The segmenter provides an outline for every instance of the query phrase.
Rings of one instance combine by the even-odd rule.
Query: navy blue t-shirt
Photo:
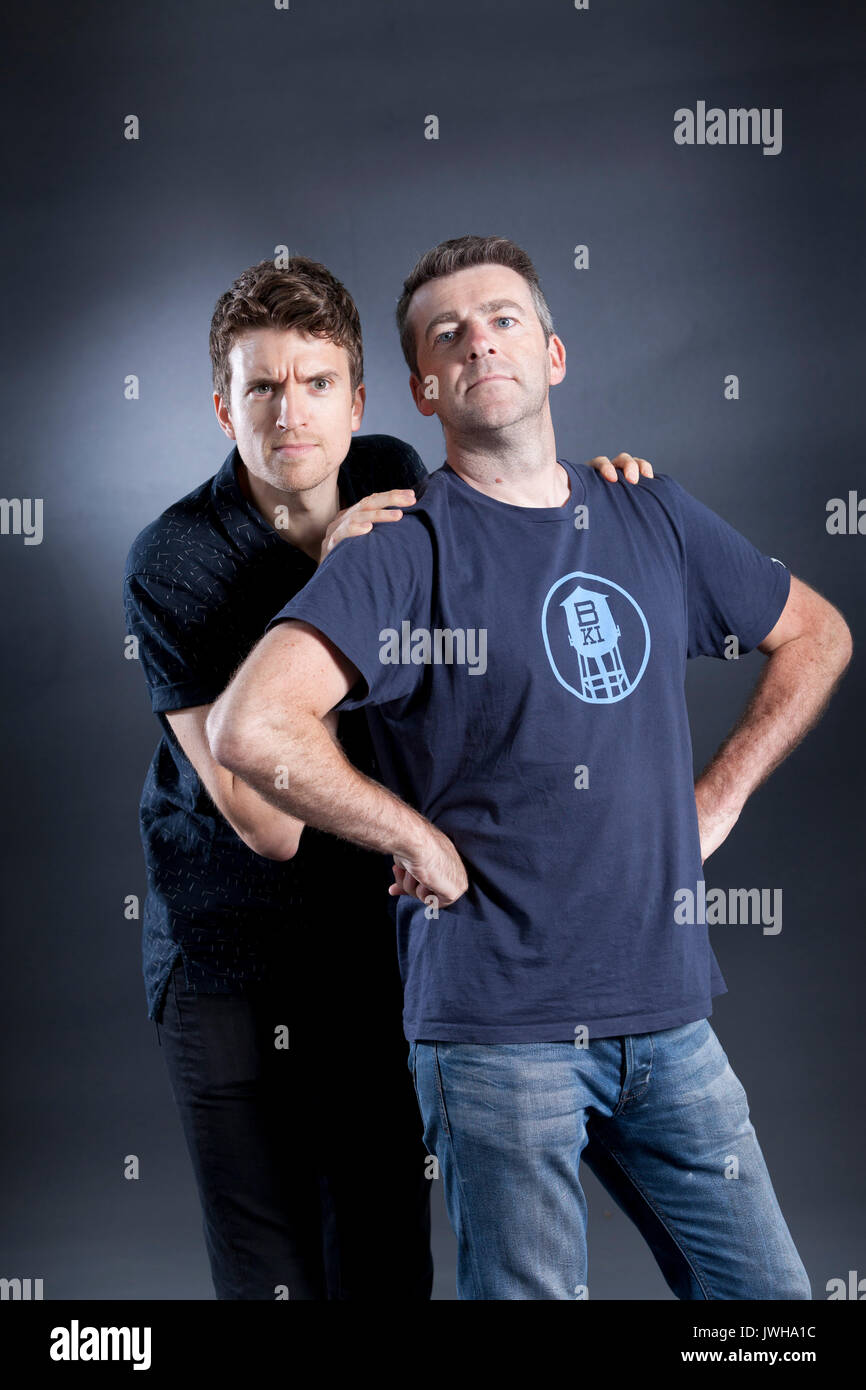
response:
[[[398,898],[398,941],[406,1038],[486,1043],[566,1041],[584,1024],[591,1038],[660,1030],[711,1014],[711,997],[727,990],[703,925],[677,924],[675,894],[703,880],[684,676],[688,657],[724,655],[731,636],[745,654],[766,638],[785,607],[791,574],[663,473],[634,485],[610,484],[589,467],[560,460],[570,478],[571,496],[562,508],[529,508],[498,501],[467,484],[447,464],[431,476],[421,499],[401,521],[341,545],[271,623],[300,618],[325,634],[355,665],[363,678],[337,708],[366,707],[383,783],[451,838],[467,867],[469,891],[437,916],[416,898]]]
[[[129,552],[123,586],[127,631],[138,638],[140,663],[162,734],[146,776],[140,802],[140,828],[149,885],[143,909],[142,949],[148,1016],[157,1017],[174,961],[182,957],[187,986],[201,993],[238,994],[265,980],[296,982],[301,1002],[359,1024],[399,1006],[400,982],[393,949],[392,861],[305,826],[295,858],[280,862],[257,855],[245,844],[215,806],[166,718],[168,712],[215,702],[264,631],[269,618],[314,575],[317,563],[268,524],[240,489],[237,476],[239,452],[233,447],[217,474],[171,505],[136,537]],[[355,436],[337,477],[342,508],[374,492],[399,487],[422,488],[429,475],[412,447],[388,435]],[[338,735],[348,755],[366,771],[376,771],[364,713],[341,716]],[[352,885],[346,892],[334,894],[333,884]]]

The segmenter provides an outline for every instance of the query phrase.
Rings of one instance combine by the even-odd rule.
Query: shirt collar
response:
[[[222,522],[234,537],[242,527],[246,536],[256,538],[256,545],[278,545],[308,565],[310,557],[282,538],[274,527],[270,526],[244,494],[238,481],[237,470],[241,458],[236,444],[231,450],[213,479],[211,492],[213,504]],[[338,473],[338,486],[341,508],[345,508],[358,500],[350,470],[345,459]]]

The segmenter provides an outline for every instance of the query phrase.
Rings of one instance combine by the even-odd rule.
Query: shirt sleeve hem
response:
[[[790,592],[791,574],[787,567],[780,565],[780,585],[764,612],[760,621],[755,623],[746,637],[740,636],[740,651],[744,654],[750,653],[766,638],[775,626],[783,612]]]
[[[364,690],[360,695],[353,697],[350,692],[333,707],[338,710],[346,710],[358,708],[369,702],[375,683],[371,680],[372,668],[361,654],[350,637],[338,630],[332,616],[322,616],[314,605],[303,603],[295,607],[295,599],[286,608],[269,621],[267,631],[271,630],[277,623],[294,619],[304,622],[320,631],[359,671]]]
[[[159,713],[212,704],[223,691],[197,683],[188,682],[176,684],[155,686],[151,691],[152,712]]]

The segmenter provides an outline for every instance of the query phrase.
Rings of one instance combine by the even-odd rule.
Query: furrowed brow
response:
[[[252,372],[245,380],[245,387],[250,388],[262,384],[278,384],[283,379],[278,375],[272,375],[265,371],[263,372]],[[331,366],[318,370],[304,370],[303,379],[307,381],[320,378],[338,379],[341,375],[340,369]]]
[[[280,380],[278,377],[272,375],[265,371],[251,371],[249,375],[244,378],[244,383],[248,387],[260,384],[273,384]]]

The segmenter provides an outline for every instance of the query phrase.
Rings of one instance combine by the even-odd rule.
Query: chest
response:
[[[675,538],[645,526],[614,522],[581,531],[564,524],[526,526],[518,536],[478,536],[473,545],[441,556],[424,659],[430,664],[431,691],[442,690],[467,717],[494,716],[506,706],[536,707],[539,699],[551,707],[568,709],[572,700],[592,709],[633,699],[646,680],[647,692],[672,676],[681,681],[687,646],[686,609],[682,569]]]

